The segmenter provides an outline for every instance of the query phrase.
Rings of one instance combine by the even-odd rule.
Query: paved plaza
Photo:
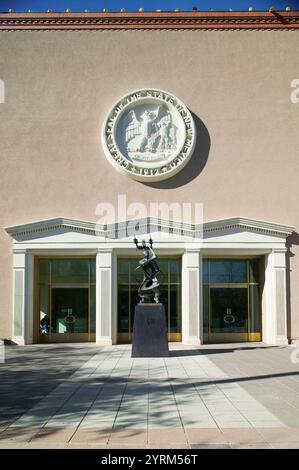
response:
[[[228,448],[299,448],[299,365],[291,361],[292,347],[268,347],[260,343],[250,344],[208,345],[198,348],[174,343],[170,345],[171,354],[169,358],[131,358],[131,345],[119,345],[100,348],[92,344],[42,345],[19,347],[10,345],[5,348],[6,362],[0,365],[0,448],[151,448]]]

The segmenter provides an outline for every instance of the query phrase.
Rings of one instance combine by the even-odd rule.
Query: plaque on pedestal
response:
[[[133,332],[132,357],[168,357],[169,355],[166,319],[164,306],[162,304],[140,303],[135,308],[135,312]]]

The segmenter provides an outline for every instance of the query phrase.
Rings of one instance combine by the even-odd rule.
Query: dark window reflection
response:
[[[210,283],[226,283],[247,282],[247,260],[210,260]]]

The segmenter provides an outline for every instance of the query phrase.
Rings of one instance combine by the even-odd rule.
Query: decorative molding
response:
[[[34,235],[41,235],[46,232],[69,231],[77,232],[105,238],[116,239],[127,237],[128,224],[130,224],[130,232],[133,226],[138,226],[138,233],[144,233],[164,232],[182,236],[188,236],[194,238],[205,238],[205,235],[210,236],[214,233],[235,230],[248,231],[282,238],[286,238],[294,232],[294,227],[286,225],[276,224],[258,220],[239,217],[230,218],[221,220],[203,223],[203,227],[199,225],[181,223],[152,217],[130,220],[107,225],[102,225],[95,222],[89,222],[60,217],[56,218],[5,228],[6,232],[13,238],[17,240]]]
[[[234,217],[236,218],[231,218],[204,223],[204,233],[208,233],[215,232],[219,231],[235,229],[243,229],[247,231],[252,231],[258,233],[265,233],[271,235],[282,237],[286,237],[290,235],[294,232],[295,228],[291,226],[278,224],[259,220],[246,218],[242,217]]]
[[[150,30],[154,29],[187,30],[195,30],[199,29],[208,30],[299,30],[299,12],[275,11],[271,12],[178,12],[104,13],[0,13],[0,30],[7,30],[129,30]]]

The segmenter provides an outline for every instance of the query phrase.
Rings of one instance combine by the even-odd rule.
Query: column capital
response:
[[[97,250],[97,254],[106,253],[111,253],[113,252],[113,248],[104,247],[102,248],[98,248]]]
[[[201,264],[202,256],[200,252],[200,250],[195,250],[197,249],[192,250],[186,249],[183,254],[182,260],[183,262],[183,266],[187,268],[195,268],[199,269]]]
[[[186,252],[184,253],[200,253],[202,249],[202,248],[194,246],[186,246],[184,251]]]
[[[22,254],[26,255],[28,252],[28,250],[23,248],[14,248],[13,250],[13,254]]]
[[[271,251],[271,253],[276,254],[282,254],[280,253],[284,254],[288,251],[287,247],[283,247],[279,248],[273,248]]]

